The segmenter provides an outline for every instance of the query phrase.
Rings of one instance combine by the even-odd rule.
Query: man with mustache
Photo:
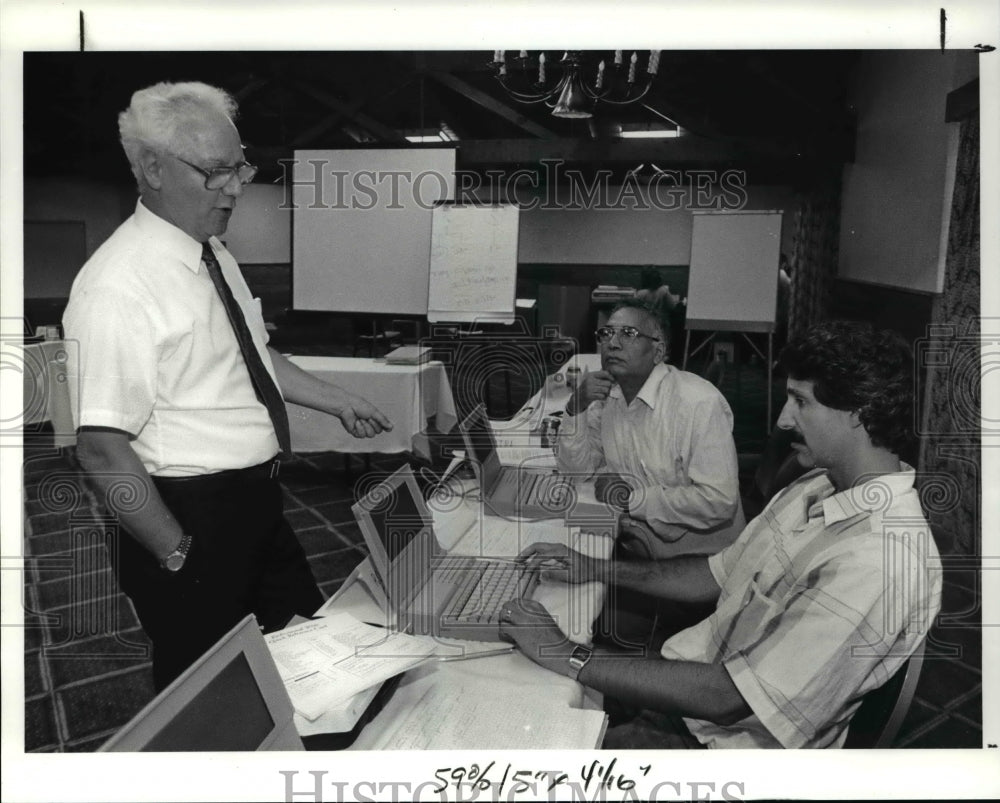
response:
[[[941,583],[940,558],[913,487],[914,471],[899,458],[912,447],[913,370],[911,350],[895,335],[864,325],[837,322],[818,326],[788,344],[780,358],[787,375],[787,399],[777,424],[796,433],[799,462],[812,469],[776,496],[731,546],[710,557],[686,556],[659,561],[601,561],[553,544],[531,546],[523,554],[526,560],[561,558],[566,568],[547,572],[549,577],[575,583],[596,579],[608,580],[661,598],[715,603],[715,611],[703,621],[676,634],[663,644],[659,658],[637,657],[606,647],[592,649],[569,644],[543,608],[528,600],[514,600],[505,607],[500,631],[536,663],[643,710],[635,720],[608,729],[605,748],[708,747],[842,747],[850,720],[865,694],[891,678],[920,645],[940,608]]]
[[[250,611],[266,629],[283,626],[294,613],[310,616],[323,601],[302,548],[283,515],[276,454],[290,449],[284,399],[336,415],[354,437],[372,437],[392,424],[369,402],[304,372],[269,347],[259,301],[253,298],[232,256],[219,240],[256,168],[246,162],[235,123],[236,103],[226,92],[198,82],[158,84],[136,92],[119,119],[121,141],[140,191],[136,210],[94,254],[76,277],[64,319],[65,336],[79,343],[79,359],[67,366],[78,434],[77,459],[127,532],[112,543],[112,559],[121,588],[131,598],[142,626],[153,643],[153,676],[161,690]]]
[[[712,554],[733,541],[745,525],[739,494],[737,458],[732,434],[733,416],[727,401],[710,382],[665,363],[669,349],[668,334],[653,306],[646,302],[630,300],[617,304],[607,322],[596,332],[603,370],[584,374],[571,400],[555,446],[560,472],[598,474],[596,485],[598,498],[621,509],[618,544],[624,551],[660,558],[680,554]]]

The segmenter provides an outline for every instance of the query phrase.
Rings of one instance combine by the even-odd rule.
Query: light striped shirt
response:
[[[940,557],[913,486],[914,471],[906,465],[903,472],[878,476],[837,494],[823,469],[809,472],[776,497],[731,546],[709,559],[709,566],[722,591],[715,612],[704,621],[671,637],[661,649],[665,658],[723,664],[753,713],[730,727],[699,720],[685,719],[693,735],[710,747],[836,747],[843,744],[851,716],[867,692],[883,684],[905,662],[926,635],[940,608],[941,582]]]
[[[619,386],[615,385],[605,402],[593,402],[581,416],[567,416],[560,427],[556,448],[559,469],[562,473],[608,471],[620,474],[633,488],[628,501],[630,516],[645,521],[662,540],[654,556],[660,558],[682,553],[711,554],[732,543],[745,525],[739,493],[737,457],[732,432],[734,415],[722,394],[705,379],[663,363],[655,366],[631,404],[627,403]]]

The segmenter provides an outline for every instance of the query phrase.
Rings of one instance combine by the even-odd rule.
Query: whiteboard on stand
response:
[[[509,323],[514,320],[518,243],[519,207],[511,205],[461,204],[443,203],[435,207],[432,216],[427,315],[430,322],[457,322],[490,321]]]
[[[455,148],[404,149],[295,150],[291,192],[294,205],[292,254],[293,308],[299,310],[423,316],[427,312],[428,257],[433,203],[455,197]]]
[[[782,211],[738,211],[734,212],[694,212],[693,218],[692,241],[686,319],[686,329],[727,331],[772,332],[776,323]]]

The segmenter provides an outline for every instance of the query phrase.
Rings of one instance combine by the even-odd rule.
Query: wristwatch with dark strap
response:
[[[177,547],[169,554],[160,560],[161,567],[167,571],[172,572],[177,572],[182,568],[185,562],[192,543],[192,537],[184,533]]]
[[[578,680],[580,673],[584,667],[590,660],[593,654],[593,650],[584,646],[577,645],[571,654],[568,661],[573,672],[572,676],[574,680]]]

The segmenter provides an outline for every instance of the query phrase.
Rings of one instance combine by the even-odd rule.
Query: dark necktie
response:
[[[203,259],[228,316],[250,375],[257,398],[264,404],[268,411],[282,452],[291,453],[290,431],[286,410],[283,399],[275,383],[268,372],[253,341],[244,316],[222,274],[221,268],[210,245],[206,242],[203,246]]]

